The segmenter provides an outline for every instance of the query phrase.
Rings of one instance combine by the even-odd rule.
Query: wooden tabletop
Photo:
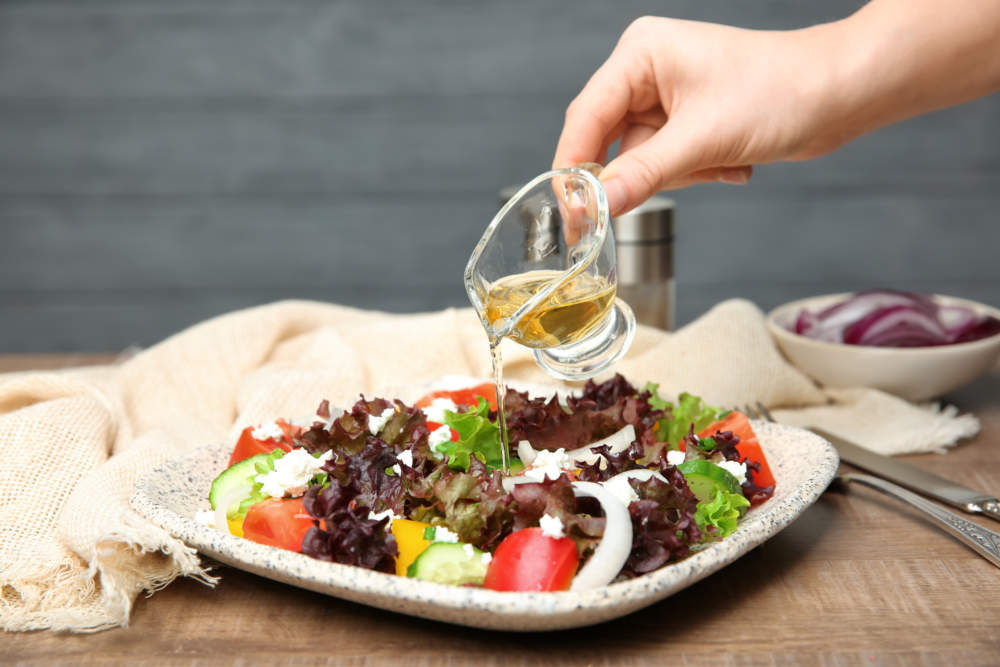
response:
[[[472,664],[886,664],[983,665],[1000,663],[1000,570],[904,506],[865,488],[852,487],[845,491],[828,491],[793,524],[728,567],[672,597],[622,619],[589,628],[539,634],[480,631],[394,614],[284,585],[228,568],[220,568],[221,582],[213,589],[190,580],[179,580],[149,598],[139,597],[129,627],[84,636],[43,632],[0,634],[1,662],[137,663],[256,662],[447,665]],[[981,490],[1000,493],[1000,369],[947,398],[949,402],[980,417],[982,432],[944,455],[908,456],[905,460]],[[102,362],[102,356],[0,357],[0,371]],[[1000,525],[985,518],[972,520],[998,531]]]

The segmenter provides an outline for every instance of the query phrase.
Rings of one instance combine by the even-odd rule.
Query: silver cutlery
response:
[[[922,512],[941,528],[996,566],[1000,568],[1000,534],[980,526],[953,512],[937,505],[898,484],[902,484],[913,490],[957,507],[968,513],[981,514],[1000,521],[1000,504],[996,498],[972,490],[911,465],[876,454],[822,429],[810,428],[808,430],[829,441],[837,450],[842,461],[881,476],[856,473],[841,474],[837,479],[845,485],[851,482],[860,483],[904,502]],[[762,404],[758,403],[754,406],[746,406],[742,411],[751,418],[777,422]]]

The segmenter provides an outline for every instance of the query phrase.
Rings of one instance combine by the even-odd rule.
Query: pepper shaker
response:
[[[618,262],[618,277],[617,294],[631,306],[638,322],[671,331],[675,321],[675,286],[673,266],[674,200],[659,196],[655,196],[638,207],[613,219]]]

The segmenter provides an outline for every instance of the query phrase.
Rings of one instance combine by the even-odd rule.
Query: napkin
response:
[[[492,377],[487,341],[477,317],[469,308],[400,316],[313,302],[287,301],[218,316],[111,365],[53,372],[23,372],[0,376],[0,589],[0,626],[6,630],[52,629],[84,632],[126,625],[136,595],[156,590],[182,575],[214,582],[194,550],[136,514],[127,504],[137,481],[161,463],[197,447],[234,439],[243,426],[281,417],[312,414],[323,398],[343,407],[353,404],[364,391],[369,397],[389,388],[419,385],[447,375]],[[683,391],[697,393],[712,404],[731,408],[760,400],[783,422],[821,426],[886,454],[940,450],[978,431],[976,417],[931,405],[916,406],[871,389],[823,390],[783,359],[767,332],[762,312],[749,301],[726,301],[674,334],[640,326],[629,354],[614,368],[635,383],[658,382],[660,394],[670,399]],[[506,341],[502,346],[505,378],[526,383],[556,384],[535,366],[528,350]]]

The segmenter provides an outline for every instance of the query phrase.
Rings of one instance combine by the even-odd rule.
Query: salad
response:
[[[513,456],[511,475],[504,476],[494,385],[429,393],[414,404],[362,396],[349,411],[338,414],[323,400],[311,425],[280,420],[243,429],[226,468],[214,481],[208,494],[211,508],[195,517],[201,522],[243,538],[316,558],[444,584],[480,586],[500,591],[586,590],[651,572],[731,534],[748,510],[773,496],[775,480],[746,415],[711,407],[695,396],[682,393],[675,403],[661,399],[654,383],[640,391],[619,375],[603,383],[588,382],[579,396],[533,397],[509,388],[505,397],[506,423]]]

